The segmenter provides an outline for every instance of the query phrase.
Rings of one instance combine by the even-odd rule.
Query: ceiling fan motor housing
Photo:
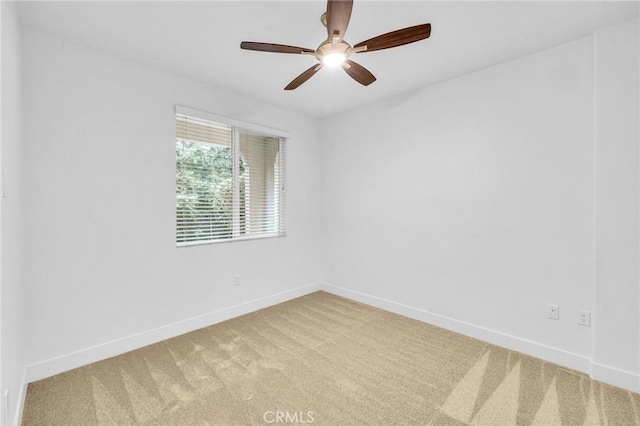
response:
[[[315,55],[318,60],[322,61],[323,57],[329,54],[334,53],[339,53],[343,54],[346,59],[351,55],[352,51],[351,46],[347,43],[343,41],[334,45],[334,44],[331,40],[327,40],[320,45],[316,50]]]

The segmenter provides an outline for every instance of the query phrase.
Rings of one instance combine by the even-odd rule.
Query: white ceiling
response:
[[[408,26],[428,22],[432,24],[431,38],[423,41],[389,50],[358,54],[351,58],[369,69],[379,79],[368,87],[361,86],[339,69],[323,69],[297,90],[284,92],[283,87],[314,63],[314,57],[247,51],[239,49],[240,41],[260,41],[293,45],[315,49],[326,37],[326,30],[320,22],[320,16],[327,6],[324,1],[295,1],[125,2],[121,1],[105,2],[20,2],[20,14],[23,25],[57,37],[110,52],[117,55],[216,86],[228,89],[315,117],[326,117],[360,106],[397,95],[588,35],[598,28],[638,16],[639,2],[587,1],[554,2],[548,1],[519,2],[513,1],[488,2],[382,1],[356,0],[345,40],[352,45],[374,36]]]

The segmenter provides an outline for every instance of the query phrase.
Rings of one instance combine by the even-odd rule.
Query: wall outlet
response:
[[[557,305],[549,304],[547,307],[547,316],[548,318],[558,320],[559,318],[559,306]]]
[[[588,311],[580,311],[579,309],[578,314],[578,324],[581,325],[586,326],[590,326],[590,312]]]
[[[240,276],[241,275],[237,274],[234,276],[234,280],[233,282],[234,286],[239,286],[240,284]]]

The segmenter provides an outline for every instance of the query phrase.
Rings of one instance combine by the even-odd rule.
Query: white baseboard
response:
[[[638,393],[640,390],[640,375],[636,374],[609,366],[600,364],[593,361],[591,361],[591,370],[590,377],[595,380],[609,384]]]
[[[95,362],[102,360],[171,338],[252,312],[321,290],[323,285],[316,283],[235,305],[140,333],[63,355],[27,366],[25,376],[25,384],[39,380]]]
[[[589,371],[590,360],[584,356],[534,342],[441,315],[417,308],[334,285],[324,283],[323,290],[333,294],[341,296],[433,325],[509,349],[529,355],[573,369],[585,372]]]
[[[484,341],[505,348],[519,352],[550,362],[589,374],[592,379],[635,392],[640,392],[640,375],[595,363],[588,357],[510,335],[461,321],[421,309],[327,283],[323,283],[321,287],[324,291],[417,320]]]

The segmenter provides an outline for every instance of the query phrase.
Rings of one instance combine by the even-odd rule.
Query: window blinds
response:
[[[286,232],[284,217],[285,199],[284,171],[285,167],[285,139],[280,137],[187,115],[177,112],[176,117],[176,187],[177,245],[184,245],[238,239],[284,236]]]

